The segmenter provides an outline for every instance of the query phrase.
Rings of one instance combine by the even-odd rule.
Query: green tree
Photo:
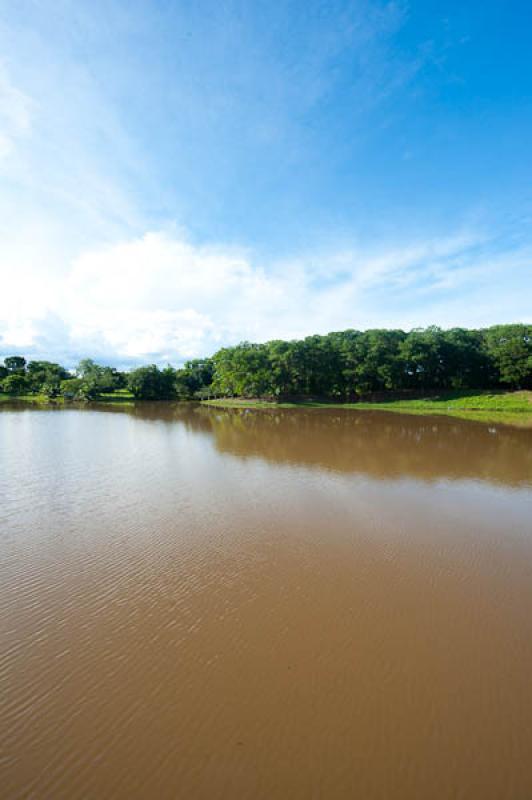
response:
[[[187,361],[183,368],[176,370],[175,377],[175,387],[177,396],[183,399],[191,399],[200,394],[207,394],[211,386],[214,366],[211,359],[207,358],[205,359],[196,359]]]
[[[424,330],[418,329],[410,332],[402,341],[399,350],[399,357],[402,362],[403,371],[406,385],[424,390],[442,388],[449,384],[450,378],[447,367],[446,342],[442,330],[434,326]]]
[[[216,393],[226,396],[263,396],[272,393],[271,371],[266,345],[252,344],[245,342],[231,348],[223,348],[213,356],[214,370],[212,387]]]
[[[25,373],[26,359],[21,356],[11,356],[4,358],[4,366],[8,371],[10,373]]]
[[[98,364],[91,359],[87,358],[80,361],[76,369],[76,375],[83,379],[90,392],[94,395],[104,393],[110,393],[124,387],[127,382],[126,376],[114,368],[109,366],[103,366]]]
[[[28,380],[24,374],[17,373],[13,373],[5,377],[1,383],[1,388],[3,392],[12,395],[21,395],[25,394],[30,390],[30,386]]]
[[[94,391],[88,383],[81,378],[72,377],[61,381],[60,386],[60,392],[66,399],[77,399],[84,400],[93,399],[96,395]]]
[[[32,391],[37,392],[41,391],[54,396],[59,393],[60,385],[61,381],[68,378],[69,373],[60,365],[52,362],[44,361],[29,361],[26,372]]]
[[[391,390],[398,390],[404,387],[404,364],[400,356],[400,347],[406,335],[403,331],[374,329],[363,332],[357,337],[355,346],[354,387],[357,394],[361,394]]]
[[[9,356],[0,368],[0,387],[11,394],[43,391],[52,397],[60,393],[70,396],[93,398],[105,392],[113,392],[127,383],[135,397],[152,400],[201,397],[210,395],[260,397],[323,397],[347,399],[375,392],[400,391],[406,389],[435,392],[445,389],[477,389],[491,387],[532,388],[532,325],[515,324],[494,326],[483,330],[450,329],[446,331],[434,326],[405,333],[400,330],[341,331],[292,341],[273,340],[265,344],[243,342],[233,347],[222,348],[211,358],[189,360],[177,371],[168,366],[162,370],[153,365],[132,370],[127,376],[112,367],[99,365],[91,359],[82,359],[74,379],[61,365],[47,361],[27,361],[21,356]]]
[[[482,333],[476,330],[469,330],[461,328],[456,328],[442,332],[445,339],[445,350],[447,386],[454,389],[477,389],[489,387],[492,380],[493,371],[484,344]]]
[[[176,398],[175,378],[175,371],[169,366],[162,370],[155,365],[151,365],[132,370],[128,375],[128,387],[133,394],[137,399],[150,400],[165,400]]]
[[[519,324],[494,326],[484,331],[487,352],[495,371],[497,380],[501,383],[516,388],[525,388],[532,387],[532,326]]]
[[[298,380],[299,376],[296,364],[294,362],[294,343],[280,340],[275,340],[268,343],[268,355],[272,393],[274,396],[279,398],[292,396],[297,394],[299,386]]]

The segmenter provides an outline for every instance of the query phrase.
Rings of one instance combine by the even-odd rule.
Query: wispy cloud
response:
[[[326,275],[330,263],[330,279],[325,283],[316,282],[316,262],[292,262],[289,270],[281,263],[263,265],[249,252],[221,246],[196,246],[183,238],[164,232],[151,232],[137,238],[86,252],[73,260],[66,274],[44,287],[37,277],[20,284],[18,274],[4,286],[0,307],[1,350],[25,349],[30,353],[51,354],[58,350],[70,362],[87,353],[123,364],[150,360],[176,363],[190,357],[211,353],[218,347],[245,339],[260,341],[278,337],[289,338],[351,327],[364,328],[385,325],[407,327],[437,323],[444,325],[490,324],[494,314],[485,310],[497,292],[498,319],[509,320],[516,301],[515,292],[506,282],[507,270],[520,271],[525,275],[530,266],[530,251],[516,250],[486,259],[484,236],[461,232],[440,241],[419,242],[379,252],[324,253],[321,258],[321,275]],[[523,301],[521,308],[530,320],[530,310]],[[420,294],[424,310],[419,310]]]
[[[438,106],[438,77],[449,91],[447,67],[460,48],[448,47],[449,31],[435,18],[430,40],[412,33],[416,9],[407,2],[375,0],[263,4],[218,3],[184,4],[122,3],[109,0],[22,1],[8,4],[0,29],[0,211],[0,352],[18,349],[71,362],[85,354],[124,364],[150,360],[175,362],[239,340],[293,337],[349,327],[480,324],[530,318],[530,229],[526,206],[507,202],[494,181],[488,187],[485,163],[474,172],[473,131],[459,139],[461,117],[444,115],[448,94]],[[490,199],[498,195],[502,212],[521,207],[519,221],[506,225]],[[516,120],[522,138],[528,121]],[[475,148],[483,132],[476,129]]]
[[[13,84],[9,76],[7,68],[0,62],[0,164],[14,149],[17,139],[28,134],[31,126],[33,101]]]

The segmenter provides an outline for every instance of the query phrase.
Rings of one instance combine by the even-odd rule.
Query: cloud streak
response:
[[[33,101],[14,85],[9,76],[6,67],[0,63],[0,165],[13,152],[17,139],[28,134],[31,127]]]

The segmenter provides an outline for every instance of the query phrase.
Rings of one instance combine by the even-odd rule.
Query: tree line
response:
[[[148,400],[201,399],[208,397],[257,397],[275,399],[319,398],[340,401],[352,401],[375,394],[411,392],[434,393],[449,390],[464,390],[532,388],[532,325],[512,324],[474,330],[461,328],[445,330],[434,326],[410,331],[378,329],[364,331],[350,330],[310,336],[300,340],[275,340],[261,344],[243,342],[235,346],[222,348],[211,357],[187,361],[182,368],[145,366],[125,372],[84,359],[73,372],[49,361],[27,361],[23,356],[8,356],[0,368],[0,390],[11,395],[40,394],[71,399],[92,399],[122,389],[128,389],[135,398]]]

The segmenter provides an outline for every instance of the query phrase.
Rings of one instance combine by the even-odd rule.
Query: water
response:
[[[332,410],[241,412],[162,404],[127,409],[112,407],[54,411],[4,408],[0,413],[0,681],[0,795],[7,798],[267,798],[522,799],[532,795],[532,431],[438,418]]]

